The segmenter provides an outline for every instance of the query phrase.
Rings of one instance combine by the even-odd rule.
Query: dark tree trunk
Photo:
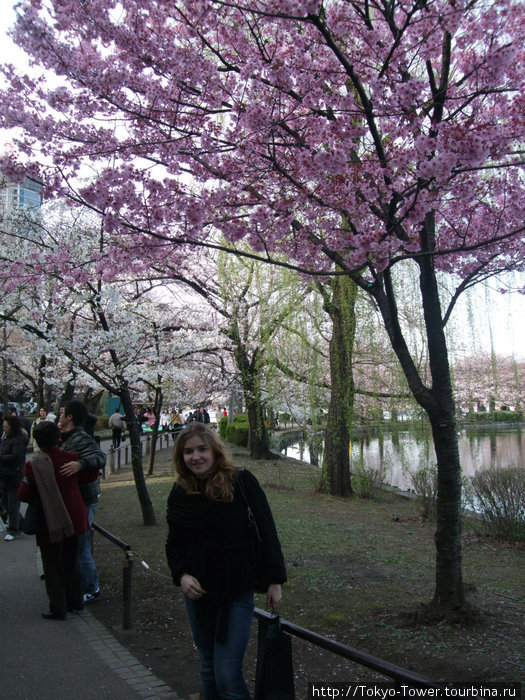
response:
[[[134,414],[132,400],[126,384],[119,393],[119,397],[122,403],[128,428],[131,449],[132,467],[133,474],[138,497],[141,508],[144,525],[156,525],[156,520],[152,503],[147,488],[143,468],[139,428],[138,423]]]
[[[354,384],[352,366],[352,358],[355,335],[355,304],[358,288],[350,278],[338,277],[332,284],[332,296],[330,300],[325,299],[325,310],[329,313],[332,323],[333,329],[329,347],[331,379],[331,394],[327,420],[321,489],[333,495],[347,497],[352,495],[349,448],[350,442],[350,430],[353,419],[354,393]]]
[[[8,406],[9,398],[8,375],[7,346],[7,334],[6,323],[4,320],[3,329],[3,346],[4,354],[2,362],[3,371],[2,384],[2,396],[3,416],[7,416],[9,413]]]
[[[261,357],[261,352],[257,347],[253,352],[250,359],[247,350],[241,339],[236,324],[232,324],[229,335],[234,344],[234,357],[240,373],[240,379],[249,419],[249,442],[250,454],[252,458],[261,460],[275,458],[275,455],[271,453],[268,441],[268,433],[265,420],[260,384],[259,364]]]
[[[251,391],[249,396],[245,394],[249,423],[249,442],[250,454],[252,458],[261,460],[275,457],[271,452],[268,443],[268,434],[260,395],[254,395]]]
[[[438,476],[437,513],[437,527],[435,535],[436,555],[436,576],[433,606],[449,610],[460,608],[465,605],[461,560],[461,474],[453,392],[443,320],[433,258],[428,254],[419,261],[421,295],[429,356],[429,364],[432,383],[430,388],[424,385],[414,364],[400,328],[394,292],[389,271],[385,272],[381,284],[376,283],[370,291],[378,303],[390,340],[402,367],[413,395],[426,412],[430,420],[437,463]],[[433,215],[428,215],[422,234],[422,250],[433,251],[434,227]]]
[[[38,409],[43,407],[47,408],[47,403],[46,401],[44,377],[47,361],[45,355],[40,355],[39,362],[37,372],[37,385],[36,396]]]
[[[95,391],[89,387],[84,394],[84,401],[92,413],[98,413],[99,405],[104,395],[104,390],[99,390]],[[104,414],[105,412],[105,406],[104,408]]]
[[[459,454],[456,428],[451,415],[447,420],[431,420],[434,445],[437,457],[438,473],[437,522],[435,537],[436,553],[436,574],[433,604],[437,607],[448,609],[461,608],[465,603],[462,575],[461,534],[461,479]]]
[[[158,438],[160,415],[162,407],[163,397],[162,390],[157,386],[155,390],[155,398],[153,406],[153,411],[155,415],[155,422],[152,429],[150,449],[148,461],[148,466],[147,473],[149,477],[153,474],[156,453],[156,449]]]

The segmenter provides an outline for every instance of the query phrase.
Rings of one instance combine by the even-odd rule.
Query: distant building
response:
[[[17,183],[5,182],[0,185],[0,215],[20,209],[33,210],[37,210],[41,207],[43,199],[43,183],[39,181],[26,176],[23,183]]]

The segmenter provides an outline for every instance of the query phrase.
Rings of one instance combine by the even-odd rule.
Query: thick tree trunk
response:
[[[333,495],[347,497],[352,495],[349,448],[350,442],[350,430],[353,418],[354,394],[354,384],[352,366],[352,358],[355,335],[355,304],[357,293],[357,285],[349,278],[338,277],[333,281],[332,298],[325,303],[325,310],[329,313],[333,326],[332,336],[329,347],[331,379],[331,395],[327,419],[325,445],[321,489]]]
[[[132,465],[133,474],[138,497],[141,508],[144,525],[156,525],[156,520],[151,500],[147,488],[143,468],[139,428],[136,418],[133,411],[133,405],[129,391],[125,385],[118,394],[122,404],[128,429],[131,449]]]
[[[432,292],[427,289],[424,293],[430,306],[434,306],[434,311],[425,314],[432,381],[432,389],[427,389],[420,386],[416,370],[406,360],[405,352],[401,351],[398,355],[415,397],[428,414],[432,430],[433,441],[437,462],[437,527],[435,535],[436,555],[436,584],[433,604],[448,610],[461,607],[465,604],[461,567],[461,473],[454,401],[444,332],[441,321],[441,314],[436,312],[439,301],[437,288]]]
[[[248,399],[245,393],[249,423],[249,442],[250,454],[252,458],[260,460],[273,458],[274,456],[271,452],[268,443],[268,433],[265,420],[264,411],[260,395],[251,395]]]
[[[455,415],[455,408],[443,319],[433,258],[428,254],[419,261],[421,294],[432,384],[431,388],[424,385],[411,357],[400,327],[395,297],[390,272],[385,272],[382,285],[376,284],[371,292],[378,304],[393,347],[400,362],[413,395],[429,416],[437,462],[438,475],[436,546],[436,578],[433,605],[447,611],[465,606],[465,600],[461,569],[461,473]],[[422,234],[422,250],[432,251],[435,227],[433,216],[428,215]]]
[[[253,459],[270,459],[276,457],[271,453],[268,441],[268,433],[266,425],[260,387],[259,363],[261,353],[257,347],[254,351],[250,360],[246,347],[243,344],[236,325],[230,331],[230,337],[234,343],[234,357],[240,373],[240,378],[249,419],[249,442],[250,454]]]
[[[437,526],[435,535],[436,555],[436,574],[433,604],[437,607],[448,609],[461,608],[465,603],[464,591],[462,578],[461,535],[461,477],[457,433],[452,415],[445,420],[431,419],[434,447],[436,452],[438,469]]]

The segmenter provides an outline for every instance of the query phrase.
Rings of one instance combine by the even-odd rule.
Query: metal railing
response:
[[[394,664],[348,646],[296,625],[281,618],[280,627],[283,632],[312,644],[367,668],[371,669],[391,679],[396,683],[402,683],[412,687],[439,688],[441,684]],[[132,629],[132,591],[133,555],[131,547],[114,535],[95,523],[91,526],[104,537],[122,549],[124,553],[123,570],[123,588],[122,597],[123,601],[122,620],[123,629],[128,630]],[[256,607],[253,614],[260,624],[268,624],[275,616]]]
[[[127,544],[94,522],[91,527],[107,539],[122,549],[124,553],[123,568],[123,581],[122,598],[123,602],[122,615],[122,623],[123,629],[128,630],[132,629],[132,584],[133,562],[133,556],[131,550],[131,546]]]
[[[107,456],[107,466],[110,474],[116,473],[121,467],[129,464],[131,460],[131,446],[128,440],[117,448],[109,448]],[[157,436],[157,441],[156,446],[159,450],[167,448],[173,443],[172,433],[159,432]],[[149,454],[151,443],[151,435],[141,436],[141,441],[142,455],[145,456]]]
[[[396,665],[323,636],[310,630],[298,626],[281,618],[280,623],[281,630],[287,634],[296,637],[360,665],[371,669],[391,679],[397,684],[405,684],[412,687],[435,688],[442,688],[441,684]],[[268,624],[275,616],[256,607],[253,614],[260,624]]]

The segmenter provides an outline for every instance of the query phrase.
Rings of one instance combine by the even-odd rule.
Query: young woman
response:
[[[174,462],[177,478],[168,499],[167,518],[169,526],[166,553],[174,583],[182,588],[187,614],[201,662],[201,679],[205,700],[218,700],[222,698],[249,699],[250,695],[243,677],[242,664],[252,625],[256,574],[252,567],[250,553],[250,534],[246,498],[255,517],[262,540],[268,584],[266,596],[268,606],[274,608],[281,599],[281,584],[286,581],[285,566],[274,522],[265,494],[254,476],[245,470],[240,477],[225,445],[216,434],[204,424],[193,421],[178,437],[174,450]]]

